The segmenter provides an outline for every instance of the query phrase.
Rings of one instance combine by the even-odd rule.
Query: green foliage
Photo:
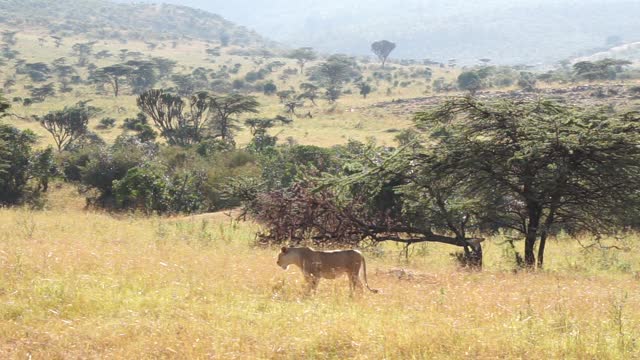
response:
[[[116,120],[115,118],[105,117],[106,118],[102,118],[97,126],[98,129],[103,129],[101,130],[109,129],[115,127]]]
[[[147,166],[130,168],[122,179],[113,181],[113,189],[115,196],[117,206],[121,208],[140,209],[150,213],[152,211],[163,212],[167,211],[167,180],[163,177],[164,170],[158,169]]]
[[[124,178],[129,170],[142,165],[154,159],[158,150],[155,145],[140,142],[134,138],[122,137],[111,147],[104,146],[92,148],[85,156],[82,156],[76,159],[86,164],[80,167],[80,180],[84,187],[97,190],[98,194],[95,199],[101,206],[113,206],[114,194],[113,185],[115,181]]]
[[[137,104],[142,113],[150,117],[153,121],[156,127],[160,128],[160,135],[164,137],[170,145],[186,146],[198,143],[205,138],[208,124],[211,114],[214,110],[211,105],[212,100],[207,93],[202,92],[192,96],[189,100],[188,104],[180,97],[161,90],[148,90],[139,96],[137,100]]]
[[[276,93],[277,91],[277,87],[272,81],[265,83],[263,86],[263,93],[266,95],[272,95]]]
[[[360,95],[362,95],[365,100],[367,96],[372,92],[372,88],[368,83],[364,82],[361,82],[356,85],[358,87]]]
[[[458,86],[461,90],[465,90],[474,93],[479,90],[482,86],[482,82],[480,77],[477,72],[473,71],[467,71],[462,73],[458,76],[457,81]]]
[[[70,107],[66,107],[62,110],[50,112],[42,117],[36,117],[42,127],[52,135],[58,151],[68,148],[83,137],[87,135],[88,130],[87,127],[88,121],[98,113],[100,109],[87,105],[88,102],[80,102],[75,105]]]
[[[272,148],[267,151],[263,151],[260,155],[260,162],[262,170],[262,178],[267,189],[279,189],[286,188],[292,185],[303,176],[303,174],[314,176],[319,175],[324,172],[335,173],[339,167],[339,163],[338,159],[332,150],[310,145],[295,145]]]
[[[257,113],[260,104],[255,97],[238,94],[231,94],[226,96],[212,96],[210,99],[210,105],[215,113],[211,126],[214,138],[219,138],[224,141],[228,142],[233,141],[234,132],[238,129],[236,116],[246,113]]]
[[[585,79],[590,81],[599,80],[605,80],[607,79],[612,80],[616,79],[618,73],[622,72],[623,67],[631,64],[631,62],[626,60],[605,59],[594,62],[586,61],[582,61],[574,64],[573,67],[576,77],[580,79]]]
[[[46,191],[48,182],[53,167],[51,148],[38,152],[33,148],[36,143],[36,135],[29,130],[22,131],[10,125],[0,124],[0,205],[12,205],[36,199],[40,191]],[[0,114],[6,110],[5,104],[0,97]]]
[[[360,76],[357,64],[354,59],[343,55],[332,55],[324,62],[311,69],[309,79],[320,87],[324,87],[326,91],[325,95],[330,102],[334,102],[341,96],[343,85]]]
[[[142,113],[138,113],[136,118],[128,118],[124,120],[123,125],[123,129],[135,132],[138,139],[143,142],[152,142],[156,140],[157,134],[153,129],[149,123],[147,117]]]
[[[476,220],[478,229],[500,228],[520,232],[525,239],[525,261],[528,266],[535,266],[534,246],[539,240],[538,261],[542,265],[546,237],[560,229],[573,233],[587,232],[601,234],[623,224],[635,215],[640,171],[640,151],[635,144],[640,138],[637,114],[612,115],[604,110],[579,109],[546,101],[486,103],[467,98],[447,102],[434,111],[417,115],[416,120],[419,127],[425,129],[436,144],[435,151],[426,153],[420,162],[425,172],[425,180],[416,183],[412,191],[419,195],[422,187],[435,183],[431,176],[438,176],[437,183],[455,181],[443,188],[451,197],[451,189],[463,190],[459,201],[446,200],[449,207],[460,207],[461,213],[451,219],[464,219],[459,215],[468,214],[466,224]]]
[[[273,127],[278,123],[285,124],[289,124],[293,121],[287,117],[279,116],[275,118],[253,118],[245,120],[245,124],[249,129],[252,136],[252,140],[248,147],[252,151],[261,152],[268,148],[275,146],[277,142],[277,137],[268,134],[268,130]]]
[[[518,81],[518,86],[524,90],[530,92],[535,91],[536,87],[536,84],[537,80],[535,74],[534,74],[530,72],[520,72],[520,77]]]

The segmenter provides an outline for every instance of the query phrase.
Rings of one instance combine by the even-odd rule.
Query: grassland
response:
[[[318,99],[318,107],[308,102],[297,113],[302,114],[313,113],[312,119],[301,116],[295,117],[293,124],[272,129],[283,140],[290,137],[302,144],[328,146],[345,143],[349,139],[364,140],[372,136],[382,143],[391,144],[398,130],[411,126],[410,116],[401,116],[389,113],[383,109],[369,109],[375,103],[396,99],[417,97],[427,95],[427,82],[421,79],[412,82],[410,86],[393,88],[390,94],[385,91],[393,85],[383,80],[373,86],[377,89],[364,100],[353,86],[348,88],[354,93],[345,95],[334,105]],[[103,109],[102,113],[90,122],[90,128],[94,130],[102,117],[117,118],[117,127],[96,132],[110,143],[123,131],[118,127],[126,117],[134,117],[138,111],[135,96],[125,94],[118,97],[97,94],[94,85],[75,85],[71,93],[59,93],[43,102],[26,107],[17,102],[13,104],[12,112],[23,118],[14,118],[10,121],[22,128],[29,128],[41,136],[42,145],[52,144],[50,137],[35,121],[24,120],[36,115],[42,115],[52,110],[74,104],[78,101],[91,99],[92,105]],[[258,59],[246,56],[230,55],[231,51],[238,48],[231,47],[225,50],[220,57],[209,58],[205,51],[209,46],[206,42],[195,40],[179,42],[175,49],[168,43],[162,43],[151,51],[144,42],[131,40],[125,44],[112,40],[105,40],[94,44],[94,54],[106,49],[115,55],[122,49],[142,53],[147,57],[164,57],[177,62],[175,73],[190,73],[196,68],[216,69],[224,65],[230,67],[241,63],[241,71],[229,80],[242,79],[247,72],[256,70],[260,67],[253,62]],[[73,44],[88,41],[80,37],[66,37],[61,47],[57,48],[51,39],[43,42],[37,40],[44,37],[40,29],[18,33],[16,48],[27,63],[42,62],[49,63],[64,56],[70,63],[76,62],[70,50]],[[275,96],[267,96],[259,94],[258,99],[261,104],[259,116],[273,116],[284,113],[284,107]],[[298,89],[299,84],[308,80],[302,75],[294,75],[285,80],[280,79],[277,72],[266,79],[274,82],[280,90]],[[10,99],[16,97],[29,97],[29,92],[25,85],[31,85],[31,81],[24,74],[16,78],[18,85],[4,96]],[[452,82],[459,70],[436,69],[433,78],[443,77]],[[103,59],[91,58],[91,62],[99,67],[117,62],[117,58]],[[262,59],[266,62],[278,60],[286,64],[285,68],[297,68],[295,60],[284,58]],[[238,143],[242,145],[250,142],[249,130],[243,129],[238,135]],[[363,67],[365,78],[380,69],[378,64],[370,64]],[[0,66],[0,76],[12,76],[11,62],[3,70]],[[395,65],[408,73],[412,69],[423,68],[423,65],[407,66]],[[156,87],[171,87],[171,83],[164,81]],[[86,69],[79,69],[82,77],[87,78]]]
[[[303,279],[297,269],[281,270],[275,263],[276,249],[253,246],[256,224],[235,221],[224,213],[182,218],[148,218],[135,215],[113,215],[82,210],[82,201],[68,186],[58,187],[50,194],[49,209],[37,212],[26,209],[0,209],[0,358],[68,359],[73,358],[194,358],[245,359],[356,358],[360,359],[519,358],[631,359],[640,356],[640,260],[637,234],[627,239],[630,252],[583,249],[570,239],[556,239],[549,245],[546,271],[513,273],[511,259],[497,237],[485,244],[486,270],[478,273],[456,269],[448,254],[453,248],[429,244],[415,248],[407,261],[400,256],[401,249],[391,244],[367,251],[369,283],[382,293],[349,295],[347,278],[321,282],[316,296],[305,296]]]

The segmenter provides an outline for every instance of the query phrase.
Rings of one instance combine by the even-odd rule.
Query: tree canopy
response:
[[[36,117],[42,127],[51,134],[58,150],[59,151],[66,149],[75,142],[87,134],[88,130],[87,126],[90,119],[98,113],[99,109],[87,105],[86,101],[80,102],[73,106],[66,107],[62,110],[50,112],[42,117]]]
[[[375,42],[371,44],[371,49],[374,54],[378,57],[382,64],[383,69],[388,58],[392,51],[396,48],[396,44],[387,40],[381,40]]]

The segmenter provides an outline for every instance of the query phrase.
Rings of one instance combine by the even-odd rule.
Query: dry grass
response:
[[[582,252],[574,242],[558,240],[549,245],[548,270],[537,273],[513,273],[497,238],[486,245],[486,271],[474,274],[456,269],[449,258],[450,247],[434,245],[418,246],[407,263],[399,255],[401,249],[391,245],[367,253],[370,284],[382,293],[349,295],[347,279],[321,282],[316,296],[305,296],[303,280],[297,268],[284,272],[274,264],[277,250],[253,247],[256,225],[235,222],[225,215],[176,219],[151,218],[84,212],[76,204],[41,212],[18,209],[0,209],[0,358],[224,358],[327,358],[396,359],[473,358],[591,358],[608,359],[637,358],[640,351],[640,282],[638,276],[640,258],[633,252]],[[62,205],[60,199],[53,199],[52,206]],[[70,195],[60,191],[57,196],[66,198]]]

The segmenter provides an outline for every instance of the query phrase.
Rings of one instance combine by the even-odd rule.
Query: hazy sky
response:
[[[311,46],[325,52],[343,52],[353,54],[369,54],[369,43],[385,38],[399,44],[393,55],[398,57],[431,58],[438,60],[453,58],[474,60],[480,57],[488,57],[505,62],[524,62],[555,61],[603,45],[607,37],[615,35],[629,41],[640,41],[640,0],[398,0],[166,0],[166,2],[200,8],[221,15],[227,19],[255,30],[262,35],[290,46]]]

